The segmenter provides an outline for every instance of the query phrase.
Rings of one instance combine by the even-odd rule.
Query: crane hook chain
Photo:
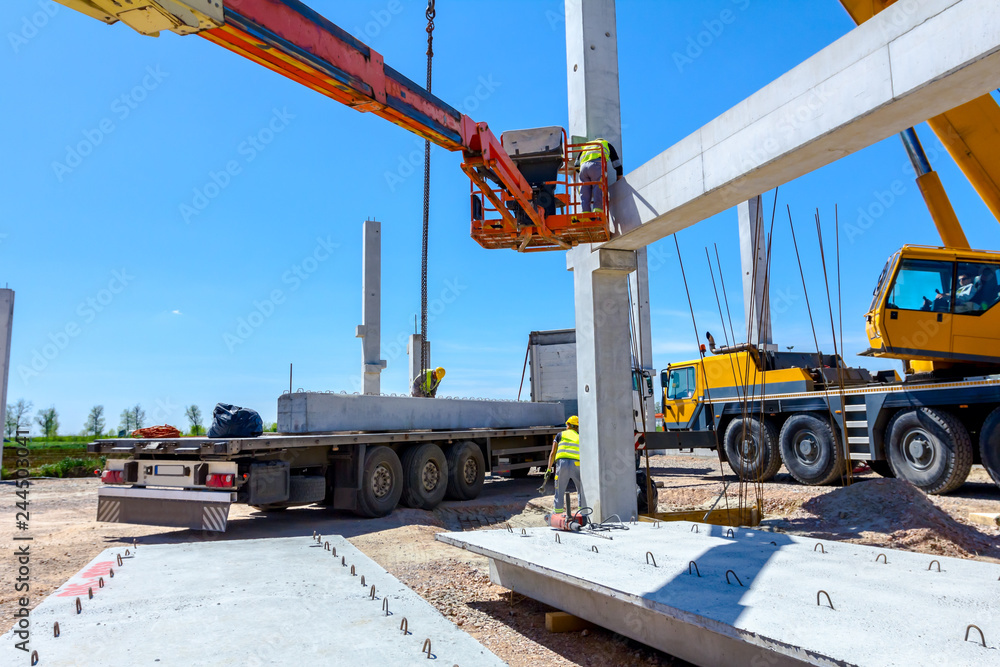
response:
[[[422,243],[421,262],[421,305],[420,328],[421,339],[420,364],[421,383],[424,381],[424,375],[429,365],[427,353],[427,272],[429,221],[430,176],[430,142],[425,139],[424,164],[423,203]],[[426,89],[429,94],[432,88],[432,64],[433,50],[432,46],[435,14],[435,0],[429,0],[425,14],[427,21],[427,49]]]

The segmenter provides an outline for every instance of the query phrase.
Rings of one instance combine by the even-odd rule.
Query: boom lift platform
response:
[[[506,147],[484,123],[472,120],[387,65],[381,55],[298,0],[56,0],[64,5],[109,24],[120,21],[142,34],[156,37],[164,30],[183,35],[196,34],[360,112],[373,113],[448,150],[463,152],[462,168],[472,181],[471,237],[485,248],[508,248],[524,251],[567,249],[581,242],[602,242],[610,239],[606,201],[599,212],[581,214],[577,192],[582,184],[572,182],[569,159],[574,159],[583,146],[567,144],[562,128],[544,128],[512,134]],[[543,140],[558,129],[559,146]],[[517,145],[531,144],[531,149],[519,154]]]

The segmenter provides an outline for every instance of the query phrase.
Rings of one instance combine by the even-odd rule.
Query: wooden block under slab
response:
[[[1000,513],[976,513],[974,512],[969,514],[969,518],[971,522],[992,526],[1000,526]]]
[[[586,629],[591,629],[595,627],[592,623],[568,613],[559,611],[555,612],[547,612],[545,616],[545,621],[546,629],[550,632],[556,633],[569,632],[577,632]]]

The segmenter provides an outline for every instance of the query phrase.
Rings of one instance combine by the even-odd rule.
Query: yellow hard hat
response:
[[[438,367],[435,369],[435,373],[438,379],[444,378],[445,374],[445,369],[442,367]]]
[[[566,424],[570,426],[579,426],[579,420],[577,416],[573,415],[574,416],[570,416],[566,421]]]

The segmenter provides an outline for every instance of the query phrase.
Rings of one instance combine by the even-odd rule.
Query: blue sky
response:
[[[79,432],[91,405],[104,404],[111,427],[123,408],[141,402],[152,421],[184,426],[183,405],[198,404],[207,416],[217,401],[246,405],[275,420],[277,396],[288,386],[288,364],[295,363],[295,388],[355,391],[360,380],[361,346],[353,334],[361,316],[361,222],[370,216],[383,221],[383,392],[407,391],[406,336],[412,332],[419,301],[422,142],[375,116],[354,112],[196,37],[145,38],[119,24],[110,27],[44,0],[11,0],[0,5],[0,71],[5,177],[0,180],[0,281],[17,291],[8,403],[21,398],[59,410],[63,433]],[[852,29],[852,23],[837,1],[717,0],[646,2],[619,0],[618,21],[625,172],[646,161]],[[433,360],[449,370],[442,392],[449,395],[512,398],[517,394],[528,331],[573,326],[572,279],[561,252],[531,254],[483,250],[468,237],[468,182],[459,169],[459,155],[433,150],[429,290]],[[558,0],[487,2],[438,1],[435,39],[434,93],[495,130],[567,124],[563,7]],[[898,138],[893,137],[780,188],[778,206],[793,209],[821,346],[832,348],[812,213],[818,206],[831,240],[834,204],[839,206],[842,233],[845,348],[850,353],[866,348],[862,318],[885,258],[903,243],[939,244]],[[386,62],[415,80],[424,80],[424,3],[408,0],[312,1],[311,6],[382,53]],[[721,331],[703,248],[718,243],[735,318],[739,318],[739,253],[735,210],[727,211],[678,234],[700,329]],[[695,356],[695,345],[672,238],[649,247],[655,367]],[[799,350],[813,347],[785,217],[779,215],[773,245],[772,294],[776,342]],[[975,248],[1000,248],[1000,228],[925,125],[917,128]],[[848,358],[874,369],[894,364]]]

